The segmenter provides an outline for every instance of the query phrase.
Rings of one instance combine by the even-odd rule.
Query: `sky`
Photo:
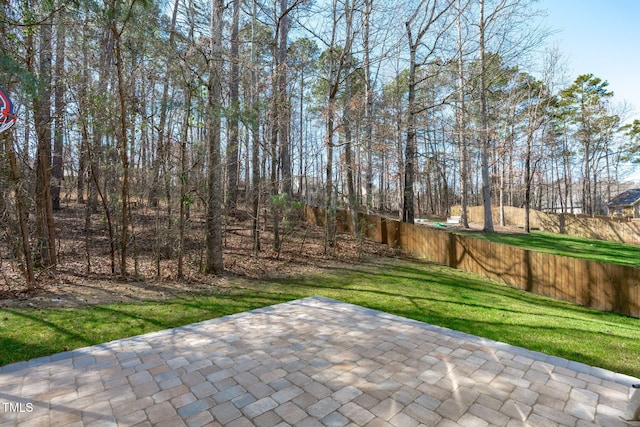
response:
[[[549,46],[556,46],[567,62],[567,69],[571,83],[578,75],[590,73],[608,82],[610,90],[614,92],[614,103],[628,102],[633,108],[628,117],[623,117],[624,122],[630,122],[640,118],[640,25],[637,20],[640,15],[640,0],[539,0],[538,7],[545,10],[547,14],[543,21],[546,27],[555,32],[548,39]],[[640,165],[627,163],[622,165],[620,171],[624,180],[640,182]]]
[[[549,46],[556,45],[567,62],[569,76],[572,82],[578,75],[590,73],[609,82],[609,89],[613,91],[615,102],[627,101],[635,107],[635,111],[630,118],[640,118],[640,25],[638,21],[640,14],[640,0],[540,0],[537,7],[548,11],[544,21],[547,27],[554,32],[548,39]]]

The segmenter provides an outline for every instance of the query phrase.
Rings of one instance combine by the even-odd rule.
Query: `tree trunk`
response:
[[[252,100],[253,116],[251,132],[252,138],[251,146],[252,182],[252,230],[253,252],[256,258],[260,250],[259,210],[260,202],[261,185],[260,180],[260,120],[260,113],[258,103],[258,97],[257,93],[252,93]],[[257,83],[256,73],[252,71],[253,88],[252,91],[257,92],[255,86]]]
[[[129,222],[129,145],[127,135],[127,121],[126,92],[124,78],[123,61],[121,49],[121,33],[118,29],[115,20],[111,22],[111,29],[114,39],[114,43],[116,58],[116,66],[120,114],[119,135],[120,142],[119,146],[122,170],[121,195],[121,232],[120,273],[124,278],[127,274],[127,268],[126,264],[128,254]]]
[[[18,214],[18,221],[20,232],[22,252],[24,257],[24,271],[26,284],[28,288],[33,288],[35,285],[34,268],[27,219],[27,212],[20,174],[13,144],[13,132],[6,131],[0,135],[0,140],[4,140],[4,150],[8,158],[9,168],[9,178],[14,188],[16,202]]]
[[[530,217],[531,195],[531,190],[532,178],[531,167],[532,145],[532,135],[527,136],[527,141],[525,161],[525,228],[525,232],[530,234]]]
[[[64,101],[65,89],[64,73],[66,34],[65,14],[61,12],[57,17],[56,30],[56,53],[55,76],[55,86],[54,105],[55,115],[54,138],[54,144],[52,168],[52,208],[60,211],[61,207],[60,199],[61,185],[63,178],[63,143],[64,133],[65,105]]]
[[[259,210],[260,202],[261,185],[260,180],[260,129],[260,115],[258,103],[258,97],[257,93],[252,93],[252,100],[253,116],[251,132],[252,138],[251,146],[252,182],[252,230],[253,252],[256,258],[260,250]],[[254,89],[251,91],[258,92],[254,85],[257,85],[257,79],[253,70],[252,77]]]
[[[252,111],[251,130],[252,140],[251,144],[252,184],[252,230],[253,252],[255,258],[259,255],[260,248],[259,212],[260,196],[260,117],[258,81],[256,69],[256,36],[255,32],[256,16],[256,0],[253,0],[252,4],[251,45],[251,105]]]
[[[77,180],[77,197],[78,203],[85,203],[84,193],[86,188],[92,188],[90,178],[90,165],[89,114],[87,94],[89,81],[88,54],[86,27],[86,21],[83,23],[81,52],[83,61],[81,74],[78,91],[79,108],[78,113],[79,125],[81,128],[81,138],[79,158],[79,168]],[[86,270],[87,275],[91,272],[91,215],[95,205],[91,197],[89,197],[90,202],[84,206],[85,220],[84,226],[85,236],[84,242],[85,246]]]
[[[461,159],[460,170],[461,192],[461,222],[464,228],[469,228],[468,215],[468,200],[469,186],[468,169],[470,161],[469,156],[467,143],[466,130],[465,89],[464,78],[464,67],[462,47],[462,35],[460,17],[458,17],[458,100],[459,102],[457,115],[456,116],[458,121],[457,125]],[[461,9],[457,13],[462,14]]]
[[[239,159],[239,113],[240,109],[239,96],[239,85],[240,81],[239,72],[239,26],[240,4],[240,0],[233,0],[233,19],[231,31],[230,86],[230,111],[228,119],[228,127],[229,131],[227,149],[227,190],[226,207],[230,210],[236,209],[238,200],[238,181]]]
[[[271,124],[270,147],[271,162],[270,163],[270,177],[271,205],[273,225],[273,249],[276,253],[280,253],[280,216],[279,207],[274,198],[279,194],[278,171],[278,140],[280,128],[280,116],[281,112],[280,105],[280,97],[284,95],[274,88],[271,100]],[[277,87],[279,83],[280,64],[278,59],[280,59],[277,41],[277,38],[273,45],[273,55],[272,75],[271,79]],[[281,28],[277,26],[277,32]]]
[[[487,103],[486,77],[487,69],[485,54],[485,25],[484,12],[485,0],[480,0],[479,39],[480,37],[480,61],[481,69],[480,82],[481,86],[480,90],[481,112],[481,138],[482,142],[481,153],[482,185],[482,189],[484,212],[484,222],[483,231],[494,232],[492,213],[491,198],[491,186],[489,168],[489,149],[490,142]]]
[[[325,236],[325,253],[328,253],[331,249],[335,247],[336,222],[335,212],[332,201],[333,197],[333,159],[334,109],[335,101],[331,95],[327,107],[327,116],[326,127],[325,144],[327,152],[326,177],[325,188],[325,225],[326,229]]]
[[[302,67],[300,81],[300,88],[299,97],[300,101],[299,108],[299,137],[298,156],[299,160],[298,179],[298,200],[302,200],[303,192],[304,180],[307,170],[307,162],[304,158],[304,151],[305,143],[304,132],[306,128],[304,121],[304,100],[305,78],[305,72],[304,67]],[[308,194],[305,191],[304,194]]]
[[[274,91],[272,98],[272,112],[273,110],[270,143],[271,158],[270,171],[271,197],[271,204],[273,220],[273,249],[276,253],[280,253],[280,246],[281,242],[280,235],[280,212],[279,205],[275,199],[278,195],[279,191],[278,174],[278,145],[279,123],[279,115],[278,100],[280,95],[278,91]],[[278,69],[277,60],[274,69]],[[274,80],[277,80],[277,73]]]
[[[452,2],[438,10],[438,1],[428,2],[422,0],[417,6],[411,17],[405,24],[405,28],[408,41],[410,58],[409,63],[408,88],[407,134],[405,152],[404,180],[402,212],[402,222],[414,223],[415,214],[414,197],[414,190],[417,148],[416,135],[416,118],[417,114],[416,97],[417,82],[416,77],[418,65],[417,60],[417,51],[419,47],[424,45],[423,38],[435,22],[440,19],[451,6]],[[435,50],[436,43],[440,36],[436,36],[434,43],[430,48],[430,52],[427,56],[431,55]],[[416,28],[418,33],[413,33],[416,21],[421,23]],[[424,18],[419,17],[424,13]]]
[[[88,100],[87,96],[89,81],[88,52],[86,28],[87,26],[86,20],[83,22],[82,31],[81,51],[82,59],[82,69],[78,91],[78,113],[79,123],[81,127],[81,141],[79,157],[79,169],[77,179],[77,199],[78,203],[85,203],[85,185],[88,181],[88,166],[89,136],[88,131],[89,121]]]
[[[333,204],[333,166],[334,144],[333,146],[335,110],[341,76],[348,56],[351,51],[353,38],[352,27],[352,17],[353,11],[350,2],[346,0],[343,5],[343,12],[338,11],[338,2],[333,0],[333,25],[331,39],[328,49],[328,89],[326,111],[326,123],[325,144],[327,151],[327,155],[325,191],[325,253],[330,251],[336,246],[336,214]],[[337,24],[342,17],[345,17],[344,46],[340,51],[336,49]]]
[[[221,159],[221,127],[222,97],[221,88],[223,57],[222,36],[223,22],[222,17],[225,6],[223,0],[212,0],[211,23],[211,45],[210,72],[208,88],[208,110],[207,121],[208,143],[208,200],[206,220],[207,233],[206,238],[207,258],[205,270],[207,274],[221,275],[224,269],[223,258],[222,235]]]
[[[39,71],[40,83],[38,95],[34,102],[34,110],[35,126],[38,140],[36,164],[36,219],[37,227],[39,264],[45,267],[56,267],[55,229],[51,193],[51,93],[52,43],[52,29],[48,22],[40,26],[40,58]]]
[[[373,91],[371,75],[370,46],[370,19],[372,11],[373,0],[365,0],[364,29],[363,38],[364,60],[365,98],[364,109],[365,142],[366,164],[365,180],[366,182],[366,205],[367,213],[370,213],[373,206],[373,124],[372,116],[373,114]],[[378,191],[382,191],[381,187]]]
[[[277,127],[279,127],[280,151],[280,162],[282,181],[282,193],[292,196],[292,177],[290,147],[290,131],[289,133],[291,113],[289,97],[287,91],[287,59],[288,37],[290,22],[288,7],[288,0],[280,0],[280,9],[281,17],[279,35],[278,52],[277,50],[279,68],[278,75],[279,110]]]
[[[416,68],[416,45],[411,43],[410,50],[410,56],[408,84],[407,140],[406,138],[405,155],[403,200],[402,221],[413,224],[415,215],[414,209],[414,192],[415,172],[416,146],[416,116],[415,112]],[[407,31],[411,39],[411,34],[410,23],[407,23]]]
[[[352,141],[352,130],[350,109],[351,99],[351,87],[350,76],[348,76],[345,82],[344,104],[343,111],[343,124],[345,139],[345,153],[346,173],[349,209],[352,216],[353,235],[357,236],[358,231],[357,194],[355,190],[354,181],[354,171],[355,167],[353,158]],[[351,70],[350,60],[346,68],[347,76]],[[350,56],[349,52],[346,56]]]
[[[149,194],[149,205],[156,207],[159,201],[159,195],[161,191],[161,178],[164,178],[165,190],[165,194],[170,195],[169,183],[171,178],[167,176],[167,163],[169,160],[170,147],[166,140],[167,129],[167,115],[169,96],[170,82],[169,70],[170,64],[173,58],[169,54],[164,64],[165,73],[160,104],[159,120],[157,130],[157,139],[156,156],[154,157],[152,169],[152,182]],[[174,4],[169,32],[168,45],[169,52],[173,52],[175,41],[175,31],[179,6],[179,0],[176,0]],[[171,204],[167,200],[167,207],[170,215]]]
[[[191,97],[192,91],[191,84],[187,83],[186,88],[185,113],[183,124],[182,135],[180,147],[180,195],[179,218],[179,232],[177,272],[177,277],[181,279],[184,275],[183,270],[184,245],[185,239],[186,215],[185,209],[187,202],[186,188],[188,179],[187,158],[187,143],[191,111]]]

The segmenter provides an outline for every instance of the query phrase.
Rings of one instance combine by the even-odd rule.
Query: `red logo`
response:
[[[0,132],[4,131],[8,129],[15,124],[17,118],[14,114],[13,105],[10,99],[6,93],[0,87]]]

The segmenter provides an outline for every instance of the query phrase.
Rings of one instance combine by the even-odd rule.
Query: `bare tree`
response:
[[[371,30],[371,19],[374,0],[364,0],[364,14],[363,19],[364,23],[363,34],[363,41],[364,59],[363,63],[365,86],[364,118],[365,126],[365,146],[367,163],[365,180],[366,184],[366,209],[369,212],[373,205],[373,116],[373,83],[371,75],[371,61],[370,54],[371,48],[370,44]]]
[[[15,201],[17,214],[17,223],[20,233],[19,246],[14,249],[16,257],[21,255],[23,259],[22,268],[27,287],[31,288],[35,286],[34,268],[28,220],[27,201],[24,186],[26,181],[20,170],[15,149],[15,130],[9,129],[0,134],[0,160],[4,169],[8,172],[6,177],[9,185],[6,189],[0,186],[0,218],[4,218],[5,212],[9,209],[8,200],[5,194],[12,192]],[[12,51],[8,37],[1,37],[0,42],[0,51],[4,54]],[[16,82],[9,77],[2,81],[4,89],[8,91],[7,95],[11,92]],[[7,21],[3,18],[0,22],[0,34],[9,34]],[[0,16],[9,17],[8,5],[3,3],[0,6]],[[0,172],[0,185],[5,183],[5,174]],[[11,225],[15,224],[15,220],[11,219],[11,215],[7,215],[7,222]],[[0,75],[5,78],[4,70],[0,69]]]
[[[124,60],[122,50],[122,35],[125,28],[132,16],[132,10],[137,0],[131,0],[119,26],[117,19],[120,14],[119,0],[112,0],[109,6],[109,30],[112,36],[115,59],[119,108],[119,128],[117,132],[122,170],[121,191],[121,217],[120,266],[120,273],[123,277],[127,275],[127,265],[130,221],[129,200],[130,191],[129,186],[130,171],[129,142],[127,134],[128,118],[128,109],[127,101],[129,97],[125,81]]]
[[[457,0],[456,11],[457,41],[457,81],[458,103],[456,113],[456,126],[460,155],[460,188],[461,210],[461,223],[465,228],[469,228],[468,213],[469,181],[468,172],[470,165],[466,118],[466,100],[467,84],[465,78],[465,54],[464,47],[465,39],[463,36],[463,25],[464,11],[468,5],[468,2],[462,3],[462,0]]]
[[[418,69],[435,53],[441,38],[445,35],[446,23],[440,28],[436,28],[436,24],[448,19],[447,13],[453,4],[453,0],[446,0],[442,2],[435,0],[421,0],[410,17],[405,24],[409,50],[408,94],[406,143],[405,148],[404,182],[402,220],[413,224],[415,215],[414,190],[417,147],[416,146],[416,118],[421,109],[416,102],[416,92],[417,86],[420,82],[418,78]],[[429,30],[434,31],[429,45],[426,44],[424,39]],[[418,50],[424,46],[427,51],[419,59]]]
[[[14,197],[16,201],[18,218],[18,223],[20,231],[20,239],[24,263],[24,274],[27,287],[30,288],[35,286],[35,281],[33,260],[27,220],[27,211],[23,189],[23,177],[21,177],[14,148],[14,133],[11,131],[0,134],[0,140],[4,141],[4,151],[9,164],[9,179],[14,188]]]
[[[291,19],[290,14],[298,5],[303,0],[280,0],[280,15],[277,20],[277,29],[276,33],[278,41],[276,56],[276,64],[278,68],[277,82],[278,104],[278,120],[277,124],[280,143],[279,154],[281,163],[280,168],[282,172],[282,192],[288,195],[292,194],[292,179],[290,148],[290,130],[291,110],[287,88],[288,78],[288,67],[287,62],[288,40],[291,23]]]
[[[344,133],[344,151],[346,172],[348,207],[351,214],[352,226],[354,235],[358,235],[358,220],[357,203],[358,195],[355,189],[354,176],[355,166],[353,150],[353,129],[351,109],[353,108],[351,104],[353,95],[352,80],[352,53],[347,51],[346,56],[345,70],[347,75],[345,83],[342,125]]]
[[[259,255],[260,246],[259,212],[261,188],[260,181],[260,120],[259,97],[257,65],[257,49],[256,18],[257,0],[252,0],[251,40],[250,94],[251,112],[251,133],[252,137],[251,146],[251,161],[252,175],[251,180],[252,196],[252,230],[253,252],[255,258]]]
[[[325,53],[325,68],[326,74],[322,77],[325,83],[326,93],[326,106],[324,110],[325,122],[326,169],[325,178],[325,252],[329,252],[335,247],[336,221],[333,203],[334,182],[333,178],[334,168],[334,143],[336,110],[339,90],[343,81],[348,63],[348,57],[351,51],[354,39],[353,26],[353,8],[350,0],[345,0],[343,4],[339,5],[338,0],[332,0],[332,23],[330,36]],[[340,46],[338,40],[341,33],[344,37]],[[339,28],[344,18],[344,29]]]
[[[207,117],[208,149],[208,190],[206,224],[207,234],[206,238],[207,258],[205,269],[206,273],[219,275],[224,271],[222,239],[222,202],[221,173],[221,129],[223,56],[224,52],[222,43],[223,27],[223,12],[225,8],[224,0],[212,0],[210,45],[211,55],[209,62],[209,71]]]
[[[513,61],[524,53],[540,43],[544,35],[536,30],[529,30],[528,23],[535,14],[530,8],[531,0],[478,0],[478,45],[479,63],[480,137],[481,145],[480,149],[482,184],[482,192],[484,211],[484,231],[493,231],[491,184],[490,167],[490,151],[492,151],[492,139],[493,131],[490,126],[488,92],[493,82],[492,79],[501,78],[500,73],[489,75],[496,70],[491,62],[497,59],[504,59],[508,61]]]
[[[238,199],[238,182],[239,148],[238,144],[239,138],[239,121],[240,107],[239,94],[240,76],[239,69],[240,65],[239,50],[239,32],[240,10],[240,0],[233,0],[233,14],[231,30],[230,49],[230,85],[229,89],[230,103],[230,110],[228,118],[228,127],[229,131],[227,147],[227,190],[226,206],[229,211],[236,209]]]
[[[64,8],[58,13],[56,20],[56,47],[55,70],[54,116],[55,120],[54,129],[54,144],[51,175],[53,179],[52,186],[52,207],[55,211],[60,209],[60,195],[61,185],[63,178],[63,153],[65,110],[65,80],[64,76],[65,60],[66,36],[66,16]]]
[[[52,121],[51,110],[52,51],[52,16],[48,15],[40,27],[40,39],[39,66],[38,73],[40,82],[34,102],[34,109],[35,127],[38,141],[36,163],[36,218],[38,242],[38,259],[40,264],[45,267],[55,267],[56,260],[55,230],[51,192],[51,125]],[[28,65],[29,71],[34,72],[32,65]],[[33,64],[33,60],[27,59],[27,64]]]
[[[480,81],[481,125],[480,132],[482,144],[481,149],[482,190],[484,211],[484,231],[494,231],[493,221],[492,217],[491,186],[489,170],[489,157],[490,133],[487,106],[487,91],[486,74],[487,66],[485,58],[485,39],[486,35],[485,30],[486,23],[484,14],[485,10],[485,0],[480,0],[479,5],[479,58],[481,70],[480,71]]]

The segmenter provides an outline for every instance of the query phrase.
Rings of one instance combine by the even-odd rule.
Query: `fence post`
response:
[[[457,249],[457,239],[455,234],[451,233],[447,233],[448,235],[447,245],[448,251],[448,266],[452,268],[458,268]]]

